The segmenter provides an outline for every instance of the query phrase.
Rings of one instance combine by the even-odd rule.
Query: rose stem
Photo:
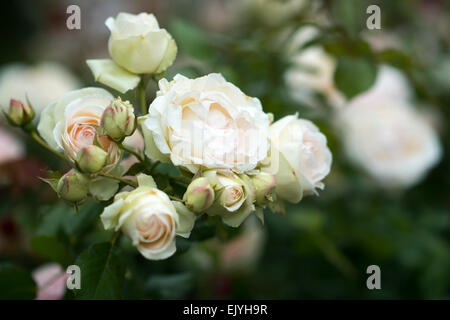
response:
[[[135,156],[140,162],[144,162],[144,160],[142,156],[137,152],[131,148],[130,148],[126,146],[122,144],[124,143],[118,142],[117,141],[117,145],[122,149]]]
[[[141,109],[141,115],[146,115],[147,113],[146,101],[145,90],[144,78],[142,77],[140,82],[139,85],[139,90]]]
[[[30,132],[30,136],[43,147],[47,149],[49,151],[56,155],[64,160],[66,160],[66,158],[60,153],[56,151],[52,148],[45,142],[43,141],[37,133],[37,132],[33,130],[33,131]]]
[[[169,198],[176,201],[183,202],[183,200],[179,198],[174,196],[168,195]]]

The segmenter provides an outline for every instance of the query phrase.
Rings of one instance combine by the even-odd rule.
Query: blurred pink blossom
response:
[[[62,299],[65,293],[66,289],[66,282],[69,275],[65,272],[59,264],[53,263],[49,263],[41,266],[33,271],[32,275],[37,284],[38,290],[36,300],[58,300]]]

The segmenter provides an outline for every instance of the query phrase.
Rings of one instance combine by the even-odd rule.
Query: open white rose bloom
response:
[[[119,193],[115,196],[115,200],[113,204],[105,208],[101,216],[102,221],[106,229],[122,229],[145,258],[153,260],[158,260],[167,258],[174,254],[176,250],[175,241],[175,234],[188,238],[193,227],[195,219],[195,215],[179,203],[172,203],[168,196],[163,192],[157,189],[155,184],[152,178],[144,175],[138,176],[139,187],[132,191]]]
[[[284,213],[283,200],[298,203],[305,195],[318,193],[317,189],[324,189],[324,178],[329,174],[332,158],[326,138],[312,122],[294,115],[287,116],[273,123],[273,115],[265,113],[259,98],[249,96],[217,72],[191,79],[178,73],[170,82],[163,73],[175,59],[177,48],[172,36],[160,26],[152,14],[143,13],[137,14],[119,13],[116,18],[107,18],[106,25],[111,32],[108,47],[112,59],[89,59],[87,63],[97,81],[121,93],[134,90],[127,101],[123,96],[112,95],[107,89],[91,87],[70,91],[60,96],[58,91],[41,113],[37,128],[32,122],[35,110],[21,97],[11,100],[7,116],[12,125],[20,127],[42,146],[66,161],[71,167],[65,174],[57,172],[44,179],[66,203],[77,207],[90,197],[102,203],[103,209],[101,220],[105,229],[114,231],[112,246],[121,231],[146,259],[159,260],[168,258],[176,253],[176,236],[189,238],[197,219],[216,224],[237,228],[253,213],[264,223],[264,207],[275,213]],[[159,79],[157,92],[153,101],[147,101],[146,90],[151,79]],[[139,117],[134,112],[141,109]]]
[[[94,144],[94,138],[102,148],[109,154],[108,162],[103,171],[108,172],[121,173],[122,169],[118,165],[121,155],[121,151],[116,144],[112,142],[109,138],[103,135],[97,136],[97,128],[100,124],[101,118],[104,111],[114,98],[110,93],[103,89],[97,88],[86,88],[69,92],[60,99],[43,110],[37,129],[40,134],[50,147],[57,151],[62,153],[72,164],[75,163],[78,152],[84,147]],[[101,200],[106,200],[112,197],[117,190],[118,186],[115,181],[99,178],[91,180],[90,187],[90,192],[97,198]]]
[[[148,157],[166,161],[170,159],[174,165],[185,167],[194,174],[200,167],[218,169],[230,169],[240,173],[252,170],[266,157],[269,149],[268,133],[269,123],[269,116],[263,112],[260,100],[246,96],[240,89],[228,82],[219,74],[211,74],[197,79],[190,79],[178,74],[170,83],[165,79],[160,80],[157,97],[150,106],[148,115],[139,119],[143,131],[146,144],[146,153]]]
[[[285,81],[291,97],[296,101],[314,107],[318,107],[321,103],[317,98],[317,94],[321,94],[328,102],[332,106],[338,108],[344,104],[345,100],[344,96],[336,87],[333,79],[336,66],[336,60],[330,55],[319,45],[309,43],[320,35],[319,30],[311,26],[304,26],[295,32],[289,41],[289,45],[286,51],[291,65],[284,75]]]
[[[441,156],[441,148],[437,134],[435,130],[424,115],[412,104],[408,85],[404,76],[393,68],[385,66],[380,68],[377,80],[373,88],[350,101],[343,111],[338,114],[344,142],[348,156],[357,164],[363,168],[383,186],[388,187],[407,187],[416,184],[439,160]]]
[[[316,188],[323,189],[324,185],[322,181],[329,173],[332,161],[332,155],[327,145],[327,139],[311,121],[303,119],[298,119],[298,115],[293,115],[282,118],[270,126],[271,149],[269,166],[263,167],[264,171],[275,174],[277,181],[277,193],[279,197],[294,203],[299,202],[305,194],[312,194],[317,192]]]

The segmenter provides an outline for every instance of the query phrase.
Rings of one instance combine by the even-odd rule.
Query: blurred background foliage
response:
[[[448,129],[450,98],[449,35],[450,7],[448,1],[373,0],[319,1],[234,0],[88,1],[19,1],[3,2],[0,32],[4,45],[0,55],[1,66],[13,62],[36,63],[42,61],[56,61],[66,66],[87,86],[95,84],[85,63],[86,58],[106,58],[108,33],[103,20],[120,12],[152,12],[175,39],[179,50],[176,62],[165,75],[170,80],[177,72],[192,77],[218,71],[249,95],[260,99],[266,112],[273,112],[275,119],[297,112],[304,118],[312,119],[327,136],[333,159],[332,170],[320,195],[305,198],[298,205],[288,205],[285,216],[265,212],[264,228],[252,219],[240,230],[230,229],[213,219],[203,218],[197,223],[190,239],[177,239],[177,254],[166,261],[148,261],[142,258],[125,238],[121,237],[106,263],[101,256],[110,249],[111,234],[104,231],[99,222],[102,204],[86,203],[78,212],[61,202],[48,187],[37,179],[48,168],[66,169],[57,159],[23,137],[26,148],[26,158],[1,165],[0,208],[0,298],[34,298],[37,288],[29,273],[45,263],[56,262],[64,268],[72,264],[102,266],[107,272],[101,280],[96,275],[97,269],[82,277],[82,293],[66,291],[65,298],[120,298],[125,299],[158,298],[337,299],[373,299],[450,298],[450,170],[448,156],[450,136]],[[314,40],[338,61],[334,78],[337,88],[349,99],[373,85],[379,64],[390,64],[402,70],[413,87],[417,101],[425,103],[440,114],[439,134],[443,148],[443,158],[418,185],[403,190],[381,188],[363,172],[348,161],[330,115],[330,105],[319,94],[320,108],[315,108],[292,100],[283,77],[291,62],[286,54],[293,32],[304,25],[316,25],[322,32]],[[78,4],[81,9],[81,30],[66,30],[66,9],[69,4]],[[376,3],[381,9],[381,30],[368,30],[366,7]],[[381,268],[381,290],[368,290],[366,268],[373,263]],[[270,7],[275,1],[280,6]]]

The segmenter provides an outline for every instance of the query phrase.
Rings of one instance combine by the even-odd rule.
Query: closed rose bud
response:
[[[105,167],[108,163],[108,157],[109,157],[108,153],[99,147],[93,145],[89,145],[84,147],[78,152],[77,156],[76,163],[78,167],[82,172],[89,173],[96,173]]]
[[[198,213],[202,212],[211,206],[215,198],[214,191],[210,184],[208,178],[203,177],[193,180],[188,186],[183,198],[185,202],[186,207],[190,210]]]
[[[133,134],[136,128],[136,118],[134,114],[134,110],[131,104],[127,101],[123,101],[119,98],[117,98],[107,107],[103,113],[101,121],[101,126],[106,134],[112,139],[116,141],[122,141],[124,138]]]
[[[35,113],[31,106],[27,104],[25,104],[20,101],[15,99],[11,99],[10,104],[9,113],[7,114],[7,118],[12,125],[17,126],[22,126],[30,122],[34,117]]]
[[[260,206],[265,206],[269,201],[273,201],[273,192],[276,184],[276,180],[275,176],[264,172],[262,172],[252,177],[252,181],[256,191],[256,204]]]
[[[87,197],[88,191],[89,179],[83,174],[76,171],[68,171],[59,181],[57,187],[57,192],[59,197],[66,201],[74,203],[78,203],[82,201]]]

